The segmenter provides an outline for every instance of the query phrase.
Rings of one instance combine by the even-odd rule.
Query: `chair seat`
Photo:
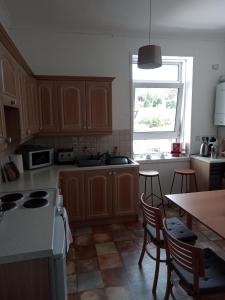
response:
[[[200,278],[199,283],[200,294],[217,293],[221,292],[225,292],[225,261],[209,248],[207,248],[203,250],[204,252],[204,262],[205,276]],[[193,274],[185,270],[176,263],[172,261],[171,263],[173,268],[180,278],[182,284],[192,291],[193,288]]]
[[[175,171],[175,173],[183,175],[190,175],[195,174],[195,170],[186,168],[187,169],[183,169],[179,168],[181,169],[177,169],[173,170]]]
[[[158,176],[159,174],[159,172],[154,170],[148,170],[146,171],[139,171],[139,175],[141,176],[150,177]]]
[[[196,241],[197,237],[193,232],[184,225],[182,221],[181,221],[176,217],[166,218],[167,227],[168,229],[175,238],[183,242],[188,243],[192,243]],[[161,247],[164,243],[163,233],[161,229],[160,232],[160,241],[157,241],[156,238],[156,232],[155,227],[152,226],[148,224],[144,226],[154,243],[157,243],[161,245]]]

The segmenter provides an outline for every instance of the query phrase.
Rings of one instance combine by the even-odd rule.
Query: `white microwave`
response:
[[[45,167],[52,165],[54,161],[54,149],[45,147],[29,145],[25,145],[20,149],[19,153],[21,153],[23,157],[23,163],[24,169],[29,170],[38,168]]]

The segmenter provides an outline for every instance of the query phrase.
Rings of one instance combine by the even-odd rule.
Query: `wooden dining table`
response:
[[[168,200],[172,202],[178,206],[188,214],[186,214],[187,220],[187,225],[191,230],[192,226],[192,221],[193,217],[224,239],[225,239],[225,190],[216,190],[214,191],[209,191],[189,193],[173,194],[165,195]]]

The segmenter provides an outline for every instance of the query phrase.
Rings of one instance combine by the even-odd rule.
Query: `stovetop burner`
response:
[[[30,196],[32,198],[42,198],[47,196],[49,194],[45,191],[41,190],[40,191],[36,191],[31,193]]]
[[[23,194],[19,193],[10,193],[12,194],[7,194],[1,197],[2,202],[5,203],[14,202],[22,199],[23,198]]]
[[[2,204],[0,210],[3,212],[16,208],[16,203],[14,202],[5,202],[3,203]]]
[[[48,200],[47,200],[43,198],[33,198],[35,199],[31,199],[25,202],[23,205],[25,208],[37,208],[45,206],[48,204]]]

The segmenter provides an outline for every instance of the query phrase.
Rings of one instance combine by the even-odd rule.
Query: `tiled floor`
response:
[[[139,268],[138,261],[142,244],[143,230],[141,221],[136,223],[118,224],[107,225],[95,227],[90,227],[74,230],[74,242],[67,257],[68,300],[159,300],[164,299],[165,286],[166,282],[166,268],[165,264],[161,264],[160,274],[157,291],[157,295],[153,296],[151,291],[154,273],[154,263],[149,257],[145,256],[143,261],[142,268]],[[198,245],[202,247],[210,247],[225,259],[225,241],[220,238],[201,224],[195,222],[193,228],[198,235]],[[190,299],[177,284],[174,289],[175,295],[178,300],[186,300]],[[169,209],[167,215],[176,215],[178,211]]]

